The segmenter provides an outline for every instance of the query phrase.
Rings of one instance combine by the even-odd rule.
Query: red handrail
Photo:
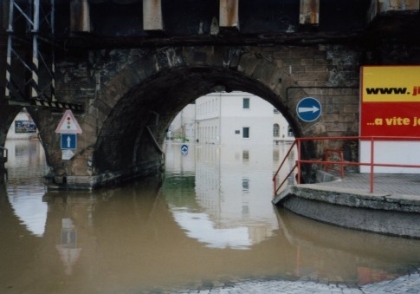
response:
[[[298,141],[296,138],[295,140],[290,147],[279,167],[276,171],[272,179],[273,180],[274,190],[274,196],[276,196],[278,191],[282,187],[284,183],[297,166],[298,164],[298,160],[293,167],[285,178],[281,183],[277,189],[277,182],[276,178],[287,159],[290,154],[297,143]]]
[[[374,189],[374,167],[397,167],[420,168],[420,165],[416,164],[402,164],[380,163],[374,163],[374,142],[377,141],[420,141],[420,137],[397,137],[375,136],[364,137],[362,136],[349,136],[347,137],[343,136],[341,137],[312,137],[296,138],[280,165],[273,177],[274,187],[274,196],[277,196],[278,192],[295,168],[298,167],[297,174],[297,183],[301,183],[300,178],[301,164],[310,163],[322,164],[326,165],[333,164],[339,164],[342,170],[344,165],[365,166],[370,166],[370,193],[373,193]],[[301,159],[301,141],[321,141],[323,140],[349,140],[370,141],[370,162],[352,162],[344,161],[342,157],[340,157],[341,161],[334,161],[328,160],[325,156],[325,160],[307,160]],[[277,177],[287,158],[290,154],[294,146],[297,146],[298,152],[296,163],[278,187],[277,186]]]

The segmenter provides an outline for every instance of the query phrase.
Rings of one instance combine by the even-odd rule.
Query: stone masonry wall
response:
[[[91,175],[97,172],[87,166],[96,150],[98,135],[102,134],[111,138],[118,134],[119,140],[107,143],[115,148],[107,153],[107,161],[118,167],[115,161],[131,162],[117,158],[123,154],[128,156],[137,152],[121,152],[120,147],[123,143],[124,137],[134,133],[126,120],[141,119],[143,115],[134,116],[130,115],[134,103],[143,98],[138,90],[148,84],[152,85],[147,94],[155,92],[163,93],[170,90],[177,82],[153,83],[161,75],[170,70],[176,70],[187,75],[188,69],[206,68],[208,72],[208,79],[220,79],[229,89],[253,92],[271,103],[282,112],[298,136],[338,136],[355,135],[358,131],[358,82],[359,54],[354,50],[341,46],[316,46],[305,47],[283,46],[261,47],[178,47],[159,49],[127,49],[101,50],[86,52],[74,52],[70,55],[60,56],[57,63],[57,98],[65,101],[83,103],[86,107],[86,113],[76,116],[84,132],[79,137],[79,147],[74,158],[67,164],[66,172],[75,175]],[[296,106],[300,99],[309,96],[319,99],[323,106],[323,112],[321,118],[312,123],[300,121],[296,113]],[[196,92],[185,87],[185,92],[194,99],[212,90],[210,82],[199,80]],[[308,157],[321,157],[325,146],[318,143],[318,147],[310,148]],[[180,109],[191,101],[181,100],[172,102],[170,109]],[[161,112],[161,120],[170,121],[171,117],[164,117]],[[59,148],[57,144],[51,144],[49,148]],[[144,108],[150,106],[152,102],[145,102]],[[105,127],[107,121],[113,121],[112,125]],[[166,102],[164,97],[155,97]],[[52,162],[60,160],[57,156]],[[168,115],[177,115],[168,111]],[[165,133],[158,130],[159,135]],[[124,148],[130,148],[128,143]]]

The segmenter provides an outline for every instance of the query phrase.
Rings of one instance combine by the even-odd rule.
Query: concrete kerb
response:
[[[334,182],[314,184],[304,184],[289,186],[273,199],[273,204],[282,206],[300,215],[305,216],[320,221],[344,227],[355,229],[390,235],[414,238],[420,238],[420,195],[412,195],[386,192],[370,193],[362,188],[357,182],[348,184],[348,181],[345,188],[339,187],[340,183]],[[353,185],[356,188],[348,188]]]

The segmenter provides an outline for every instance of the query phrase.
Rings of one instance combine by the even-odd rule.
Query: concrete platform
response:
[[[324,222],[344,227],[390,235],[413,238],[420,238],[420,174],[376,174],[374,178],[374,192],[370,194],[370,174],[349,173],[342,179],[314,184],[305,184],[289,186],[272,200],[275,205],[280,205],[300,215]]]

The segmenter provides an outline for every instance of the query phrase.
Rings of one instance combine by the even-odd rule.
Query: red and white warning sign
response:
[[[71,110],[66,110],[60,122],[55,131],[56,133],[65,134],[78,134],[82,133],[82,131],[80,127]]]

